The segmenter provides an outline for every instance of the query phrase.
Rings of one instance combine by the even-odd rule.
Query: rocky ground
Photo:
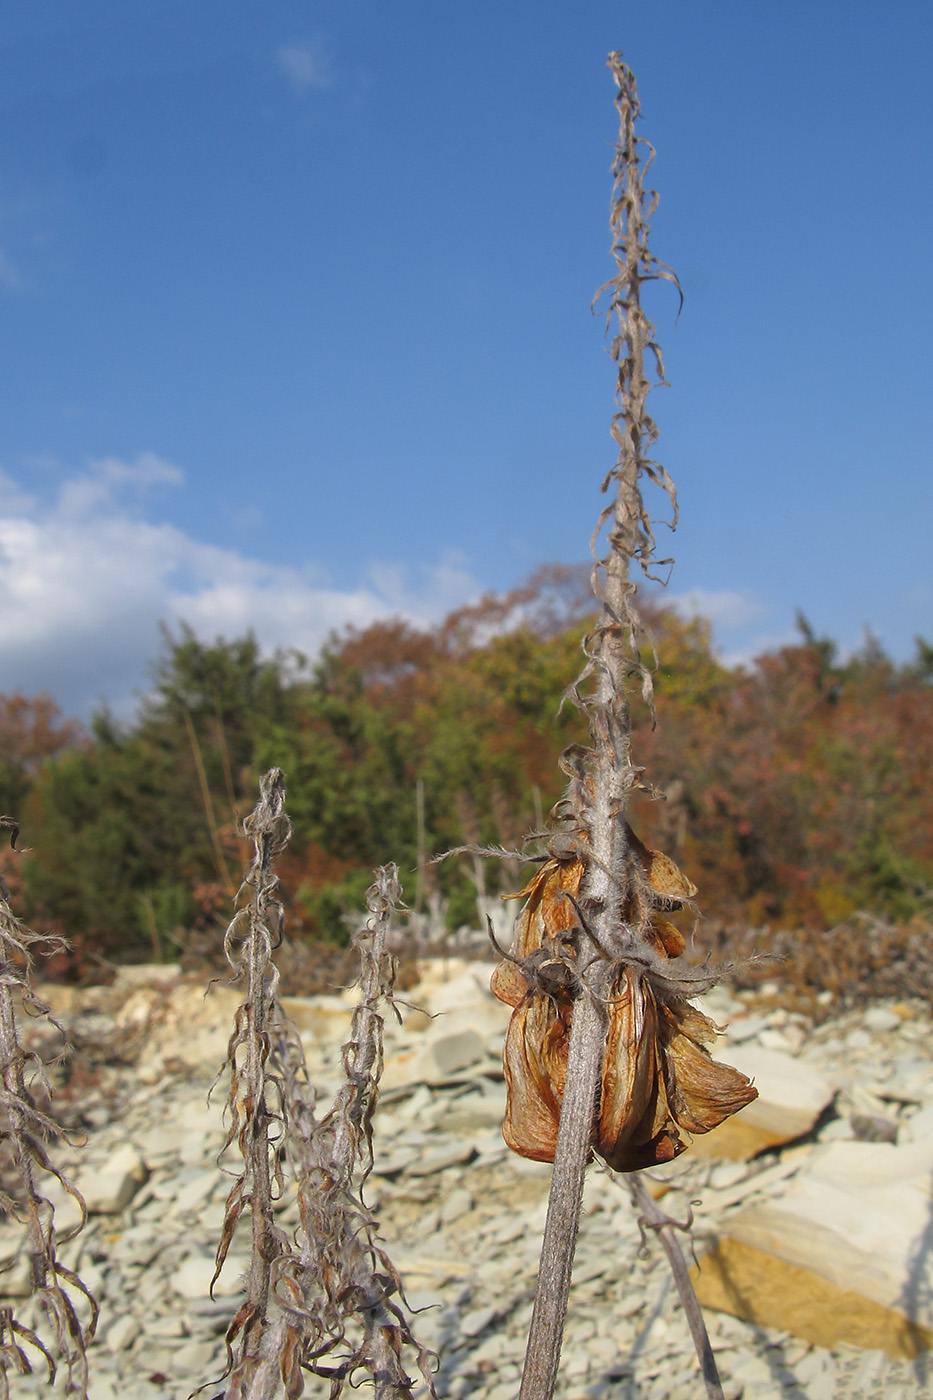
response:
[[[654,1178],[653,1192],[679,1220],[694,1212],[700,1288],[716,1306],[707,1313],[727,1398],[933,1396],[931,1287],[933,1135],[933,1080],[929,1012],[917,1002],[886,1003],[831,1017],[818,1026],[778,1005],[766,987],[754,997],[716,990],[707,1009],[729,1029],[716,1054],[754,1073],[762,1095],[734,1131],[720,1130]],[[91,1400],[178,1400],[222,1374],[223,1330],[236,1308],[245,1254],[231,1256],[211,1301],[208,1288],[230,1176],[217,1169],[224,1091],[207,1104],[207,1090],[223,1055],[236,995],[220,985],[207,997],[189,978],[147,983],[145,972],[127,970],[112,989],[49,990],[82,1055],[61,1101],[86,1126],[87,1142],[73,1168],[92,1214],[85,1232],[61,1251],[102,1302],[99,1336],[92,1349]],[[376,1167],[368,1188],[388,1251],[405,1279],[419,1339],[439,1353],[438,1393],[456,1399],[510,1400],[516,1395],[550,1169],[510,1155],[499,1136],[504,1098],[499,1052],[508,1012],[487,994],[488,966],[451,961],[427,965],[402,1026],[387,1030],[387,1060],[377,1124]],[[700,1400],[705,1391],[663,1255],[654,1239],[643,1242],[624,1181],[593,1168],[588,1182],[559,1394],[567,1400]],[[289,1001],[323,1102],[336,1086],[352,999],[343,995]],[[2,1285],[28,1320],[27,1279],[12,1231],[2,1230],[0,1253],[13,1261]],[[46,1380],[15,1376],[12,1395],[52,1394]],[[286,1197],[280,1220],[296,1225],[296,1206]],[[326,1395],[324,1383],[309,1381],[306,1395]]]

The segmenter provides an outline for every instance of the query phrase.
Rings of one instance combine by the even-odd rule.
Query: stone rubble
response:
[[[900,1355],[883,1321],[905,1316],[924,1346],[932,1323],[933,1072],[928,1011],[916,1003],[885,1003],[839,1015],[816,1028],[766,994],[736,996],[718,987],[703,1006],[728,1032],[714,1053],[758,1075],[762,1092],[743,1145],[719,1130],[671,1165],[650,1174],[653,1192],[679,1221],[693,1214],[700,1294],[723,1278],[723,1260],[740,1275],[739,1298],[717,1295],[707,1317],[728,1400],[828,1400],[834,1396],[933,1397],[933,1354]],[[91,1353],[91,1400],[181,1400],[202,1384],[208,1400],[222,1390],[223,1334],[238,1304],[249,1239],[239,1234],[211,1298],[210,1283],[230,1176],[218,1169],[225,1086],[206,1096],[224,1053],[237,994],[219,985],[207,996],[188,979],[148,979],[136,969],[112,989],[47,989],[64,1021],[86,1036],[135,1038],[139,1063],[102,1069],[81,1105],[89,1141],[71,1165],[91,1211],[88,1228],[59,1252],[101,1300],[101,1325]],[[426,965],[421,985],[405,994],[401,1026],[387,1018],[385,1076],[376,1120],[375,1167],[365,1192],[379,1219],[386,1248],[403,1277],[418,1339],[439,1354],[438,1394],[456,1400],[512,1400],[517,1393],[551,1168],[509,1154],[499,1133],[505,1098],[499,1052],[509,1012],[488,994],[489,965],[450,959]],[[663,1254],[653,1238],[643,1242],[624,1181],[594,1166],[588,1179],[558,1391],[561,1400],[702,1400],[704,1387]],[[353,994],[288,1000],[322,1105],[336,1090]],[[2,1226],[0,1256],[13,1264],[0,1278],[0,1296],[15,1297],[22,1321],[39,1323],[14,1232]],[[866,1304],[856,1345],[805,1324],[837,1307],[840,1295],[858,1288]],[[754,1285],[751,1256],[777,1270],[777,1302],[802,1287],[804,1322]],[[12,1378],[12,1397],[64,1393],[39,1376]],[[299,1223],[294,1199],[286,1195],[278,1219],[290,1229]],[[304,1394],[324,1400],[328,1384],[309,1377]],[[51,1191],[67,1225],[69,1199]]]

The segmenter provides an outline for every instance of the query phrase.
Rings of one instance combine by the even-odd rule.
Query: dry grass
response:
[[[843,1008],[862,1006],[884,998],[918,998],[933,1003],[933,927],[928,919],[919,917],[907,924],[893,925],[867,914],[857,914],[828,931],[751,929],[711,925],[702,940],[715,956],[733,964],[729,980],[737,989],[754,989],[772,997],[775,1003],[805,1012],[817,1022]]]

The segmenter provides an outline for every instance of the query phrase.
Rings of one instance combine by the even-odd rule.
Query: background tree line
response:
[[[477,922],[477,881],[491,893],[519,888],[520,868],[480,872],[467,860],[429,866],[425,855],[470,841],[516,846],[561,795],[557,756],[568,743],[585,739],[580,715],[557,700],[579,668],[579,641],[592,605],[584,571],[550,566],[507,595],[490,595],[424,631],[394,620],[334,635],[314,663],[292,652],[264,659],[253,636],[204,644],[187,628],[166,637],[149,692],[129,725],[99,712],[87,730],[60,715],[49,697],[0,696],[0,810],[18,818],[29,856],[3,865],[34,926],[62,930],[78,945],[78,959],[173,956],[178,943],[224,924],[244,861],[236,822],[254,803],[258,775],[275,763],[286,771],[295,835],[282,874],[291,907],[291,927],[309,939],[339,942],[346,936],[342,914],[358,910],[373,867],[391,857],[400,863],[409,903],[440,910],[449,927]],[[933,894],[933,648],[919,638],[914,662],[896,666],[873,639],[846,661],[800,617],[798,641],[736,669],[716,657],[707,624],[650,603],[644,609],[657,642],[661,726],[640,739],[649,779],[668,796],[664,803],[644,794],[635,816],[640,833],[675,857],[696,881],[705,913],[726,923],[825,929],[861,909],[898,922],[930,911]]]

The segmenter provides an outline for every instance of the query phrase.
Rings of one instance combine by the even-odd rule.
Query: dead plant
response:
[[[372,1118],[382,1066],[382,1000],[391,1005],[396,963],[386,948],[390,921],[402,895],[394,865],[378,870],[367,898],[369,917],[354,941],[361,965],[360,996],[343,1056],[344,1080],[329,1111],[319,1118],[299,1039],[289,1032],[277,996],[278,976],[271,956],[281,941],[284,916],[273,866],[290,834],[281,770],[273,769],[260,781],[260,801],[244,825],[255,851],[226,940],[235,979],[246,981],[245,998],[238,1011],[225,1065],[230,1071],[228,1147],[237,1142],[244,1165],[229,1194],[214,1278],[219,1275],[241,1216],[250,1209],[252,1250],[246,1297],[229,1328],[225,1400],[269,1400],[282,1389],[293,1400],[303,1392],[303,1370],[329,1378],[334,1400],[359,1372],[370,1372],[379,1400],[411,1400],[412,1381],[402,1365],[405,1348],[412,1350],[421,1376],[433,1395],[430,1354],[415,1341],[401,1297],[402,1282],[378,1238],[378,1225],[363,1200],[362,1187],[372,1165]],[[286,1169],[294,1173],[301,1223],[294,1239],[276,1225],[273,1206],[283,1190]]]
[[[637,789],[658,797],[633,759],[630,690],[637,686],[654,720],[651,671],[642,654],[647,635],[634,602],[633,560],[647,577],[656,579],[655,536],[641,486],[645,477],[664,491],[676,524],[676,492],[667,471],[650,455],[658,430],[646,407],[650,359],[662,384],[664,360],[641,302],[643,284],[661,279],[680,287],[675,274],[651,254],[647,235],[658,197],[642,184],[653,150],[634,133],[640,106],[634,77],[618,53],[609,57],[619,115],[611,219],[616,274],[606,285],[612,356],[617,363],[617,409],[611,424],[619,455],[601,488],[613,497],[601,512],[593,540],[593,589],[600,606],[599,620],[583,641],[586,665],[568,695],[589,720],[589,745],[566,750],[561,762],[570,784],[549,818],[547,852],[524,894],[528,899],[511,950],[493,975],[493,992],[514,1007],[504,1053],[508,1098],[504,1136],[515,1152],[555,1164],[519,1400],[550,1400],[555,1386],[586,1167],[594,1151],[616,1170],[630,1172],[671,1159],[688,1146],[692,1134],[706,1132],[756,1096],[746,1076],[711,1060],[706,1048],[716,1029],[687,999],[714,984],[715,974],[684,959],[685,938],[666,915],[691,903],[697,890],[668,856],[643,846],[626,819],[631,797]],[[694,1332],[708,1393],[722,1395],[705,1329],[670,1222],[652,1205],[644,1188],[634,1188],[646,1224],[661,1231]]]
[[[38,943],[46,954],[61,951],[65,940],[34,933],[16,918],[10,905],[8,886],[0,875],[0,1066],[2,1070],[0,1148],[6,1169],[0,1194],[0,1210],[22,1227],[31,1270],[32,1289],[46,1316],[52,1336],[45,1338],[18,1319],[12,1306],[0,1307],[0,1398],[8,1400],[10,1371],[22,1375],[31,1374],[36,1353],[42,1356],[51,1384],[61,1362],[66,1370],[66,1395],[86,1400],[88,1380],[87,1349],[94,1335],[99,1311],[95,1300],[81,1279],[58,1259],[57,1247],[77,1236],[86,1221],[86,1207],[79,1192],[52,1159],[50,1146],[66,1137],[56,1121],[40,1108],[36,1098],[47,1099],[51,1092],[47,1074],[48,1064],[36,1053],[23,1048],[17,1024],[17,1004],[26,1016],[48,1019],[60,1034],[63,1055],[67,1047],[64,1032],[31,988],[32,951]],[[81,1219],[71,1230],[58,1231],[53,1203],[45,1193],[51,1180],[78,1204]],[[14,848],[19,826],[5,816],[0,821]]]

